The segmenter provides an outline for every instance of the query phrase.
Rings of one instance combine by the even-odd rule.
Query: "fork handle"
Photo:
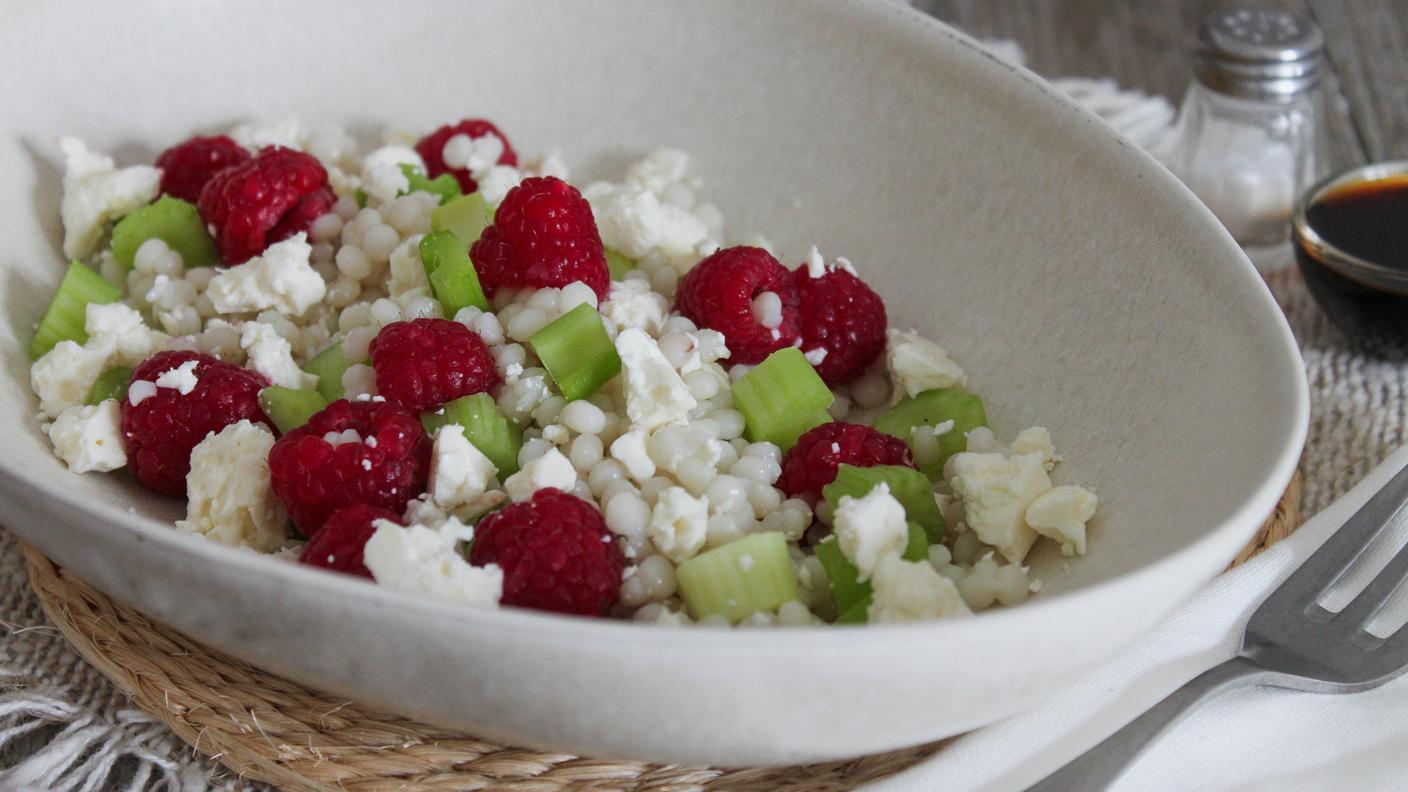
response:
[[[1069,763],[1030,788],[1027,792],[1081,792],[1107,788],[1144,748],[1160,733],[1178,720],[1205,697],[1229,688],[1254,683],[1267,672],[1250,659],[1239,655],[1199,675],[1169,695],[1152,708]]]

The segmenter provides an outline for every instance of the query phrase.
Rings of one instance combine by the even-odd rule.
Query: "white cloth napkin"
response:
[[[1265,597],[1408,462],[1408,447],[1395,452],[1348,494],[1252,561],[1214,580],[1146,639],[1099,670],[1030,711],[959,737],[930,759],[902,773],[866,787],[867,792],[928,792],[932,790],[1022,790],[1072,759],[1143,712],[1192,677],[1235,654],[1248,619]],[[1408,680],[1407,676],[1378,689],[1350,695],[1322,695],[1267,688],[1245,688],[1205,700],[1188,717],[1156,739],[1116,782],[1112,790],[1353,790],[1357,792],[1408,788]],[[1373,545],[1371,553],[1350,574],[1363,587],[1408,535],[1408,520],[1401,519]],[[1344,601],[1355,581],[1347,580],[1333,599]]]

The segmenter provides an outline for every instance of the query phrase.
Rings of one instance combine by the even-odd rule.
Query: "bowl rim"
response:
[[[1186,196],[1178,211],[1199,216],[1203,226],[1216,234],[1248,286],[1250,299],[1261,300],[1264,318],[1274,325],[1280,351],[1298,385],[1293,393],[1280,396],[1292,399],[1293,425],[1257,488],[1207,533],[1190,543],[1110,579],[1022,603],[1019,607],[990,609],[967,619],[940,619],[906,623],[863,625],[867,635],[879,640],[897,641],[940,630],[956,639],[1007,630],[1010,624],[1080,607],[1134,581],[1164,574],[1228,541],[1229,533],[1244,529],[1250,535],[1252,525],[1270,514],[1294,473],[1309,426],[1309,388],[1297,343],[1279,307],[1246,256],[1205,206],[1152,156],[1128,141],[1088,110],[1026,68],[1000,58],[971,37],[906,4],[888,0],[816,0],[808,9],[844,17],[866,14],[892,23],[882,33],[909,38],[916,46],[932,47],[942,39],[1010,72],[1030,90],[1050,101],[1050,110],[1075,115],[1090,127],[1089,135],[1102,136],[1129,157],[1129,166],[1167,191]],[[168,523],[128,510],[106,500],[73,501],[59,478],[18,467],[0,459],[0,475],[30,489],[34,497],[65,501],[85,516],[134,533],[138,540],[176,546],[194,562],[214,564],[243,574],[271,575],[293,588],[415,612],[417,618],[464,627],[492,629],[508,633],[540,635],[558,641],[594,642],[628,638],[635,644],[758,653],[785,646],[842,648],[853,644],[850,631],[831,625],[789,628],[785,630],[671,629],[614,619],[594,619],[515,608],[476,608],[429,599],[375,585],[368,581],[284,561],[179,532]]]

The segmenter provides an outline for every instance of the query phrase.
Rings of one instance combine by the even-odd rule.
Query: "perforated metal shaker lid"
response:
[[[1195,75],[1200,82],[1216,92],[1247,99],[1270,101],[1290,101],[1315,88],[1321,76],[1324,58],[1324,37],[1319,27],[1309,19],[1287,11],[1268,9],[1231,9],[1217,12],[1206,17],[1200,25],[1195,64]]]

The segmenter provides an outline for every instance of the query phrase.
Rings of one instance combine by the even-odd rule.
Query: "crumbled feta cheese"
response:
[[[1025,512],[1026,523],[1035,531],[1060,543],[1064,555],[1084,555],[1086,547],[1086,524],[1095,513],[1098,502],[1096,495],[1088,489],[1068,485],[1053,488],[1034,499]]]
[[[241,333],[240,344],[248,356],[248,366],[268,379],[272,384],[293,389],[311,389],[317,386],[318,376],[303,371],[294,360],[290,343],[278,333],[272,325],[261,322],[249,322],[244,325]]]
[[[377,149],[368,154],[363,163],[362,180],[362,189],[369,196],[382,204],[388,204],[395,200],[398,194],[409,190],[409,181],[402,169],[401,165],[411,165],[424,173],[425,165],[419,154],[410,146],[398,145],[388,145]]]
[[[1042,458],[1042,462],[1047,471],[1051,470],[1059,459],[1047,429],[1043,427],[1033,427],[1020,431],[1009,447],[1013,454],[1020,454],[1039,453]]]
[[[425,266],[419,254],[419,244],[424,236],[420,234],[413,234],[398,245],[391,253],[389,259],[389,279],[387,283],[388,293],[394,298],[430,288]]]
[[[30,373],[31,387],[39,400],[40,413],[46,417],[56,417],[67,408],[83,404],[97,379],[107,367],[113,348],[106,344],[96,346],[82,346],[73,341],[66,340],[59,343],[34,363]]]
[[[327,290],[326,283],[310,263],[311,248],[303,232],[271,245],[264,252],[241,265],[221,272],[210,281],[206,294],[217,312],[223,314],[252,312],[273,309],[285,315],[300,316],[324,299]]]
[[[950,359],[943,348],[912,331],[902,332],[892,328],[887,331],[888,341],[886,353],[886,364],[894,384],[892,401],[897,402],[906,396],[912,397],[926,390],[966,386],[966,375],[958,365]]]
[[[138,166],[116,169],[112,158],[91,151],[78,139],[65,137],[59,140],[66,164],[60,213],[65,232],[63,251],[69,259],[83,259],[93,252],[107,224],[155,200],[159,192],[161,171],[151,166]]]
[[[144,380],[141,380],[130,383],[127,393],[129,403],[133,406],[139,405],[146,399],[156,395],[157,388],[154,382]]]
[[[112,365],[134,366],[144,360],[170,341],[170,335],[148,328],[140,313],[124,303],[95,304],[91,302],[85,309],[85,330],[89,338],[88,346],[111,344],[113,352],[111,361]]]
[[[571,492],[577,481],[576,470],[568,459],[555,446],[536,459],[529,462],[504,482],[504,488],[513,502],[528,501],[538,489],[551,488]]]
[[[177,390],[181,395],[188,395],[195,389],[199,381],[195,371],[200,362],[196,360],[189,360],[176,367],[163,372],[159,373],[154,382],[155,387]]]
[[[325,433],[322,438],[326,442],[331,446],[336,447],[347,444],[362,443],[363,439],[359,432],[355,429],[350,428],[339,431],[330,431]]]
[[[120,409],[117,401],[109,399],[97,405],[74,406],[65,409],[48,429],[48,434],[57,454],[73,472],[80,473],[91,471],[107,472],[126,466],[126,457],[120,427]]]
[[[243,546],[267,553],[278,551],[288,537],[288,521],[282,503],[273,493],[267,458],[276,438],[264,425],[242,420],[209,435],[192,450],[190,457],[191,468],[187,478],[187,518],[176,523],[178,529],[203,535],[208,539],[232,546]]]
[[[639,328],[652,337],[660,335],[670,312],[670,302],[662,295],[651,288],[648,280],[641,278],[628,278],[623,281],[613,282],[606,301],[601,304],[600,311],[605,320],[619,332],[631,327]]]
[[[552,395],[548,385],[545,372],[528,375],[520,371],[518,376],[510,378],[506,375],[506,381],[497,400],[500,408],[510,420],[520,423],[527,421],[538,406]]]
[[[639,483],[643,483],[655,474],[656,466],[647,449],[647,440],[645,430],[633,430],[624,433],[611,443],[609,450],[611,457],[622,463],[632,479]]]
[[[880,560],[887,554],[903,552],[908,542],[908,528],[903,507],[891,494],[887,484],[882,483],[874,487],[861,498],[842,496],[832,517],[835,534],[841,550],[859,569],[859,580],[864,581],[871,576]]]
[[[591,205],[603,244],[633,259],[639,259],[657,251],[667,256],[678,256],[690,253],[708,237],[708,229],[702,221],[686,210],[661,202],[657,195],[647,189],[598,183],[590,186],[584,194]]]
[[[912,621],[971,614],[953,581],[940,575],[928,562],[910,562],[902,560],[899,554],[893,552],[886,555],[877,565],[872,582],[873,592],[868,619],[873,623],[886,623]]]
[[[469,533],[457,520],[451,518],[438,530],[416,523],[404,528],[389,520],[377,520],[375,532],[363,548],[363,561],[377,583],[394,590],[465,605],[496,607],[502,594],[503,574],[497,565],[471,566],[455,546]]]
[[[826,358],[829,352],[828,348],[822,347],[817,347],[804,353],[805,359],[813,366],[820,366]]]
[[[808,252],[805,264],[807,268],[808,277],[815,279],[824,277],[828,272],[839,269],[853,275],[857,274],[851,262],[847,258],[839,257],[830,264],[827,264],[816,246],[812,246]]]
[[[625,176],[627,183],[647,189],[657,194],[664,194],[669,187],[685,179],[690,155],[678,149],[660,148],[652,151],[646,156],[628,167]]]
[[[522,180],[523,176],[519,170],[511,166],[501,165],[495,165],[476,178],[479,193],[489,206],[497,207],[510,190],[518,185]]]
[[[706,497],[695,497],[681,487],[669,487],[660,493],[652,513],[647,534],[661,554],[675,563],[681,563],[696,555],[705,543],[708,519],[708,501]]]
[[[1036,453],[1006,457],[999,453],[961,452],[950,459],[952,473],[950,484],[956,495],[962,498],[965,521],[981,541],[994,546],[1011,562],[1020,564],[1038,536],[1025,521],[1026,510],[1038,497],[1053,487],[1042,464],[1041,455]]]
[[[626,405],[627,414],[634,427],[648,430],[684,418],[698,405],[680,376],[652,338],[639,328],[629,328],[618,334],[615,344],[620,356],[625,377]]]
[[[452,510],[473,501],[483,494],[490,485],[497,470],[495,465],[465,437],[463,427],[456,424],[448,424],[439,428],[435,434],[430,471],[430,492],[437,506],[447,510]]]
[[[301,150],[308,136],[301,122],[297,117],[286,117],[278,120],[257,120],[239,124],[230,131],[229,137],[241,146],[255,153],[268,146],[279,146]]]

